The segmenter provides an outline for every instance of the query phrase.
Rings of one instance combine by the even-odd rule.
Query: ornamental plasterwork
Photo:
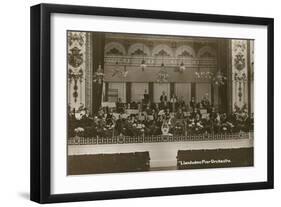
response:
[[[174,56],[173,53],[173,52],[172,48],[167,45],[163,44],[160,44],[156,46],[152,49],[152,56],[170,56],[170,57]]]
[[[205,45],[202,43],[198,49],[197,47],[197,54],[194,48],[195,44],[182,44],[174,42],[170,42],[158,44],[150,43],[149,41],[135,42],[129,39],[130,40],[108,42],[105,46],[105,65],[116,65],[117,61],[119,64],[136,65],[140,65],[144,58],[147,66],[159,66],[163,63],[167,66],[175,67],[183,62],[188,67],[196,67],[199,61],[201,67],[216,67],[216,50],[211,44]]]
[[[151,56],[151,52],[149,48],[146,44],[142,43],[135,43],[131,45],[130,45],[128,49],[128,55],[138,55],[142,56],[143,55],[147,56]]]
[[[197,57],[208,58],[215,58],[216,56],[216,51],[212,48],[209,46],[204,46],[200,48],[197,54]]]
[[[191,46],[185,45],[183,45],[176,48],[175,56],[178,57],[186,57],[195,58],[196,56],[196,54],[194,50]]]
[[[232,40],[232,70],[233,90],[233,107],[237,106],[241,108],[247,105],[248,100],[248,88],[247,84],[248,80],[247,76],[248,72],[247,73],[248,68],[247,63],[247,40]]]
[[[74,32],[70,31],[72,32],[68,32],[68,39],[67,37],[68,43],[68,51],[67,55],[68,59],[68,86],[69,96],[68,94],[69,99],[68,101],[71,106],[71,108],[78,108],[81,104],[85,103],[84,102],[83,94],[85,93],[83,89],[85,86],[84,80],[85,72],[85,66],[86,38],[86,33],[84,32]]]
[[[127,54],[126,51],[125,47],[120,43],[118,42],[111,42],[105,45],[105,49],[104,51],[105,55],[109,56],[116,55],[116,56],[125,55]]]

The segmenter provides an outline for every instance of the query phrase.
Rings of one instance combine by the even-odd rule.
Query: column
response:
[[[105,37],[104,33],[94,32],[92,34],[92,45],[93,51],[92,53],[93,63],[92,65],[93,77],[99,66],[99,64],[104,71],[104,51]],[[92,109],[93,113],[96,113],[100,107],[101,106],[102,92],[103,82],[99,83],[100,82],[93,82],[92,87]]]
[[[170,99],[174,93],[175,95],[175,84],[176,83],[172,82],[170,84]],[[169,97],[168,96],[168,98],[169,98]]]
[[[223,75],[227,75],[228,73],[228,57],[229,53],[228,44],[229,40],[225,39],[222,39],[218,41],[218,45],[217,62],[218,67]],[[219,103],[219,107],[220,111],[226,113],[230,113],[228,109],[227,110],[228,96],[227,97],[228,89],[228,78],[224,83],[223,85],[217,86],[218,87]]]
[[[131,102],[131,82],[126,82],[126,102],[129,103]]]
[[[191,83],[191,100],[192,98],[193,96],[196,101],[196,83],[192,82],[194,83]]]
[[[86,47],[85,54],[86,52],[85,69],[85,105],[87,109],[88,109],[90,114],[92,114],[92,82],[93,84],[92,78],[93,80],[92,71],[92,60],[93,62],[92,55],[92,34],[91,32],[87,32],[86,35]]]
[[[109,83],[108,82],[104,82],[105,86],[105,94],[104,97],[105,95],[104,100],[106,103],[108,101],[108,97]]]
[[[232,65],[232,110],[235,110],[237,108],[241,109],[244,108],[248,109],[249,105],[248,106],[249,101],[248,96],[249,96],[248,83],[248,76],[249,76],[248,72],[249,68],[248,53],[249,52],[248,47],[250,45],[246,42],[250,40],[232,40],[231,42],[232,54],[231,59],[232,57],[231,67]]]
[[[149,93],[150,102],[153,103],[154,96],[153,83],[154,82],[149,82],[148,87],[148,95]]]
[[[68,59],[67,57],[68,65],[67,63],[68,69],[68,95],[67,93],[68,99],[68,106],[72,109],[78,110],[81,105],[85,106],[85,74],[87,70],[88,65],[86,65],[88,57],[86,54],[86,47],[88,43],[87,40],[87,32],[74,32],[70,31],[67,33],[68,37],[67,43],[67,47]]]

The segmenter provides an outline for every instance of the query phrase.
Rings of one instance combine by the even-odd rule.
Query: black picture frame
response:
[[[203,193],[246,190],[265,189],[271,189],[274,185],[274,148],[273,144],[274,128],[274,73],[273,69],[274,65],[274,20],[270,18],[205,14],[146,10],[95,7],[51,4],[40,4],[31,7],[31,54],[30,58],[31,64],[31,145],[30,158],[31,162],[30,187],[30,199],[35,202],[46,203],[80,201],[111,199],[156,196]],[[267,181],[263,182],[255,182],[232,184],[207,185],[199,186],[173,187],[147,189],[95,192],[76,193],[72,194],[51,194],[50,190],[51,188],[51,161],[50,157],[51,145],[50,137],[51,123],[51,94],[50,47],[50,37],[51,27],[50,16],[54,13],[59,13],[123,17],[144,18],[201,22],[214,23],[228,23],[237,24],[260,25],[267,26],[267,56],[268,60],[267,65],[267,105],[268,116],[267,119]]]

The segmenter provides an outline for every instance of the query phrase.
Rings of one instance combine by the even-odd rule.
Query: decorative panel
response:
[[[85,105],[88,110],[89,108],[89,110],[92,115],[92,83],[93,77],[92,70],[93,66],[92,59],[92,42],[91,33],[86,33],[86,49],[85,54],[86,52],[85,67]]]
[[[250,41],[250,60],[251,66],[250,64],[251,69],[250,72],[250,76],[249,80],[251,81],[250,84],[251,95],[250,99],[251,105],[251,109],[250,113],[254,113],[254,41]]]
[[[76,110],[80,107],[85,105],[85,76],[86,60],[85,62],[86,56],[86,33],[84,32],[68,32],[68,103],[71,109],[75,108]]]
[[[232,51],[232,58],[231,56],[232,62],[232,107],[234,111],[236,107],[242,108],[247,107],[248,101],[248,75],[247,68],[248,70],[247,59],[247,40],[233,40],[231,41],[232,45],[231,47]]]

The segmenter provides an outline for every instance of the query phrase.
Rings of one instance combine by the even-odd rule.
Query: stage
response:
[[[140,152],[149,152],[150,162],[150,170],[162,168],[165,169],[177,169],[177,156],[179,151],[202,150],[229,149],[253,148],[253,132],[248,133],[239,133],[228,135],[223,134],[219,135],[204,135],[182,136],[177,137],[177,136],[166,137],[160,136],[148,138],[141,137],[137,138],[123,137],[119,137],[111,138],[111,140],[104,138],[87,138],[75,137],[68,140],[68,156],[106,154],[110,154]]]

